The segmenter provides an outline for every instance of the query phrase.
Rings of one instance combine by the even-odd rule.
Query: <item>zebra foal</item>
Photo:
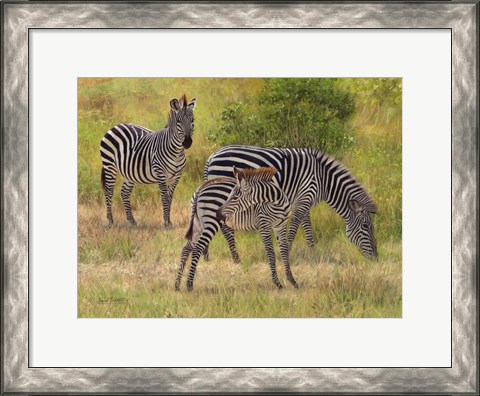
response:
[[[173,194],[185,167],[185,150],[191,146],[194,129],[194,110],[196,102],[195,98],[188,104],[185,93],[180,100],[174,99],[170,100],[170,110],[168,122],[165,128],[155,132],[141,126],[129,123],[116,125],[105,134],[100,143],[100,154],[102,163],[101,182],[106,201],[108,225],[113,226],[112,205],[112,198],[117,172],[125,178],[121,190],[121,196],[127,219],[133,226],[137,224],[133,215],[130,202],[130,196],[135,184],[158,184],[162,198],[164,224],[166,228],[171,227],[170,213]]]
[[[219,178],[206,182],[199,187],[192,198],[192,210],[190,222],[186,237],[187,241],[182,250],[175,286],[176,290],[179,290],[186,262],[190,254],[192,255],[191,264],[187,280],[187,287],[189,291],[193,290],[193,283],[197,264],[201,255],[220,228],[226,237],[231,251],[235,251],[234,230],[259,230],[266,252],[271,272],[272,281],[279,288],[283,287],[278,278],[271,231],[273,229],[278,241],[281,259],[284,265],[287,278],[296,289],[298,286],[290,270],[288,245],[286,229],[287,221],[290,210],[290,204],[284,193],[273,180],[276,169],[271,167],[246,170],[233,169],[234,178]]]
[[[313,235],[310,214],[310,209],[324,201],[338,213],[345,220],[347,238],[358,247],[364,256],[371,259],[377,258],[378,254],[371,215],[376,213],[376,205],[365,189],[354,177],[349,170],[333,158],[316,149],[305,148],[301,149],[283,148],[263,148],[251,146],[232,145],[221,148],[211,155],[207,161],[204,172],[204,180],[210,180],[220,177],[232,177],[234,168],[246,168],[275,167],[278,171],[275,176],[276,183],[283,191],[292,206],[292,218],[288,234],[288,241],[290,248],[300,225],[304,228],[308,245],[313,246]]]

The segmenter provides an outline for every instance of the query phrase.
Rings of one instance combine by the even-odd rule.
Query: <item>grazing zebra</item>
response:
[[[231,177],[233,167],[242,168],[274,167],[279,170],[274,177],[292,205],[292,218],[288,234],[288,241],[291,246],[299,226],[303,226],[309,247],[313,244],[313,235],[309,210],[324,200],[346,221],[346,231],[348,239],[356,245],[364,256],[368,258],[377,258],[378,254],[371,217],[376,211],[376,205],[366,191],[347,169],[333,158],[316,149],[262,148],[250,146],[231,145],[222,148],[211,155],[207,161],[204,173],[204,180],[210,180],[219,177]]]
[[[287,278],[297,289],[298,286],[290,270],[286,225],[290,209],[290,205],[283,192],[273,180],[276,169],[271,167],[246,170],[233,169],[234,178],[218,178],[206,182],[198,188],[192,199],[192,211],[189,227],[186,235],[187,241],[181,253],[181,260],[175,284],[175,289],[179,290],[184,269],[188,256],[192,253],[191,265],[187,281],[187,290],[192,291],[196,267],[200,256],[208,246],[210,242],[219,229],[226,230],[231,239],[227,239],[230,249],[235,249],[233,234],[233,230],[259,230],[264,244],[271,272],[272,279],[277,288],[283,288],[277,275],[271,231],[272,227],[278,240],[281,259],[284,265]]]
[[[174,98],[170,102],[171,109],[166,127],[156,132],[151,131],[141,126],[132,124],[120,124],[110,129],[101,140],[100,147],[100,153],[102,162],[101,181],[106,200],[108,225],[113,225],[112,207],[112,198],[117,172],[125,178],[121,190],[121,196],[127,219],[132,225],[136,226],[130,203],[130,196],[135,184],[158,184],[161,192],[165,227],[171,228],[170,213],[173,194],[185,167],[185,150],[191,146],[194,127],[194,117],[193,112],[196,102],[195,97],[188,105],[185,93],[180,101]]]

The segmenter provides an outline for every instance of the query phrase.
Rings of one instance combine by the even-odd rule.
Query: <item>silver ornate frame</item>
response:
[[[2,199],[2,276],[2,373],[3,392],[37,393],[100,392],[158,392],[167,393],[190,392],[319,392],[323,393],[350,392],[478,393],[478,222],[479,214],[478,175],[478,90],[479,2],[379,3],[268,3],[194,2],[190,3],[154,2],[135,3],[115,2],[32,2],[8,1],[2,3],[3,50]],[[256,368],[30,368],[28,364],[28,87],[28,36],[31,28],[437,28],[450,29],[452,36],[452,345],[452,366],[448,368]]]

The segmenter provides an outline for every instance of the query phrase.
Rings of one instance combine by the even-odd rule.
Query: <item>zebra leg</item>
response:
[[[305,233],[305,235],[307,242],[308,247],[312,248],[314,244],[313,231],[311,221],[310,211],[308,211],[303,219],[302,223],[302,227]]]
[[[170,180],[170,184],[168,186],[168,193],[170,197],[171,202],[173,202],[173,195],[177,185],[179,183],[180,177],[182,175],[178,175]]]
[[[203,252],[203,254],[205,261],[209,261],[209,246],[206,246]]]
[[[292,245],[300,224],[301,224],[305,216],[309,209],[309,206],[302,206],[300,207],[295,207],[293,210],[292,219],[290,225],[288,234],[288,238],[289,248],[291,249]]]
[[[134,183],[125,179],[121,190],[121,196],[125,211],[127,220],[129,221],[132,226],[136,226],[137,224],[133,216],[130,201],[130,196],[134,187]]]
[[[160,179],[159,184],[160,191],[162,198],[163,211],[164,219],[164,224],[167,229],[172,227],[172,224],[170,220],[171,200],[171,199],[168,187],[167,187],[165,179]]]
[[[221,230],[224,236],[227,241],[232,258],[234,262],[234,263],[239,264],[240,262],[240,258],[236,249],[234,231],[233,229],[224,224],[222,225],[221,226]]]
[[[289,245],[287,240],[286,225],[286,221],[283,225],[278,228],[274,229],[277,240],[279,246],[280,256],[285,268],[286,277],[295,288],[298,288],[298,284],[294,278],[290,268],[289,257]]]
[[[193,283],[197,265],[201,255],[206,247],[208,246],[210,242],[212,237],[207,233],[203,233],[193,249],[192,254],[191,264],[187,281],[187,288],[188,292],[193,290]]]
[[[275,285],[280,289],[283,287],[278,278],[278,275],[276,269],[275,254],[272,241],[271,230],[270,228],[260,228],[260,232],[265,249],[267,257],[271,271],[272,280]]]
[[[102,166],[101,177],[101,182],[106,201],[108,226],[110,227],[113,225],[112,204],[112,200],[115,182],[116,180],[116,169],[113,167],[108,167]]]
[[[178,291],[180,290],[180,286],[186,262],[189,256],[193,249],[194,245],[191,241],[187,241],[187,242],[183,248],[181,254],[180,264],[178,269],[177,274],[175,285],[175,290]]]
[[[181,175],[181,174],[177,176],[170,180],[170,184],[168,186],[169,205],[168,212],[168,216],[169,222],[170,220],[170,215],[171,207],[173,200],[174,190],[175,192],[176,187],[179,182]],[[172,223],[170,222],[170,227]]]

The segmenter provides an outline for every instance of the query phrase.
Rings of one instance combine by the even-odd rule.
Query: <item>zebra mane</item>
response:
[[[164,128],[168,128],[172,121],[173,120],[175,119],[175,113],[173,109],[170,109],[169,114],[168,112],[168,117],[167,122]]]
[[[372,198],[363,186],[353,175],[350,170],[337,160],[319,150],[315,150],[314,153],[316,157],[324,168],[328,166],[329,171],[334,172],[338,175],[339,174],[347,175],[352,183],[351,182],[349,190],[350,194],[349,199],[355,200],[367,211],[371,213],[377,213],[377,206]]]
[[[188,102],[187,99],[186,94],[184,93],[181,98],[181,102],[183,102],[183,106],[181,107],[186,107]]]
[[[277,169],[273,167],[262,167],[254,169],[236,169],[239,180],[244,179],[248,181],[268,181],[277,173]]]

